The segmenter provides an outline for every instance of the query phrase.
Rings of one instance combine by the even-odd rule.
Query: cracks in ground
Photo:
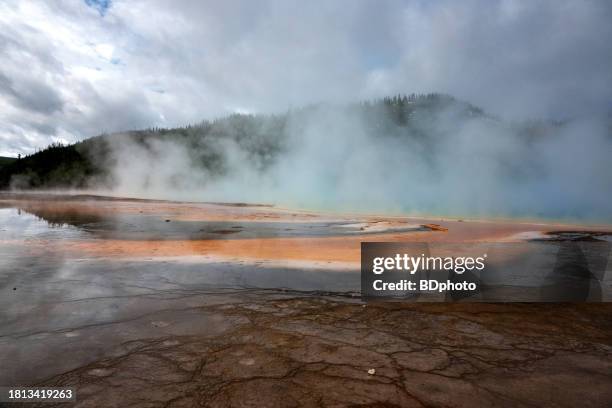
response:
[[[216,315],[233,323],[227,331],[215,336],[174,336],[130,341],[121,345],[122,354],[97,361],[43,382],[44,386],[72,386],[77,388],[77,406],[131,406],[154,407],[205,406],[337,406],[360,405],[403,406],[602,406],[612,402],[612,332],[611,305],[579,304],[538,305],[534,304],[420,304],[379,303],[366,305],[347,299],[318,296],[265,296],[259,291],[253,298],[235,302],[197,307],[204,313]]]

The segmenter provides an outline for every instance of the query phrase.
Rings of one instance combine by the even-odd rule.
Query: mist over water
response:
[[[120,195],[179,200],[242,202],[261,202],[293,207],[337,211],[358,211],[465,216],[545,218],[611,222],[612,176],[610,161],[612,141],[609,125],[605,119],[575,120],[562,125],[542,124],[512,124],[466,109],[464,104],[448,104],[442,109],[418,109],[410,113],[406,124],[399,125],[382,112],[338,106],[320,105],[278,117],[256,118],[248,116],[241,118],[248,123],[257,121],[256,130],[234,137],[207,135],[195,145],[170,138],[150,138],[143,143],[116,134],[111,140],[113,193]],[[201,150],[205,150],[215,158],[213,166],[202,166]]]

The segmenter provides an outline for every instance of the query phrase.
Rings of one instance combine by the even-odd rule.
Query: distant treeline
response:
[[[15,158],[9,157],[8,157],[0,157],[0,168],[13,162],[18,159]]]
[[[463,117],[480,117],[497,120],[485,114],[480,108],[443,94],[409,94],[389,97],[347,105],[318,104],[274,115],[233,114],[224,118],[176,128],[152,128],[98,136],[70,145],[53,144],[42,150],[15,160],[0,160],[0,188],[32,189],[63,188],[82,188],[112,185],[112,176],[109,169],[113,166],[112,145],[119,137],[146,147],[156,141],[173,141],[185,146],[192,156],[192,160],[211,174],[224,172],[224,152],[218,148],[218,141],[231,140],[239,145],[261,169],[266,168],[283,150],[287,135],[294,125],[314,111],[327,111],[332,118],[335,112],[349,112],[364,123],[365,131],[377,137],[410,137],[425,140],[429,137],[427,123],[436,119],[437,114],[445,110],[453,110],[454,114]],[[536,136],[556,124],[545,122],[531,122],[513,126],[520,126],[527,137]]]

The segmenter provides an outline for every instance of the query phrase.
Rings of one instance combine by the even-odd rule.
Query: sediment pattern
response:
[[[229,406],[562,406],[601,407],[612,401],[612,304],[559,305],[502,304],[362,304],[355,301],[328,297],[273,296],[269,299],[222,304],[197,309],[200,313],[219,316],[232,323],[232,328],[217,336],[170,336],[126,342],[111,356],[43,382],[45,386],[74,386],[77,390],[77,407],[126,406],[148,407]],[[171,321],[151,321],[158,326],[172,325]]]

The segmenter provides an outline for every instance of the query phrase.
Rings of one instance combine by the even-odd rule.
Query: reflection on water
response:
[[[32,214],[24,210],[17,208],[0,208],[0,240],[17,240],[42,239],[73,239],[82,238],[87,235],[84,231],[66,222],[54,222]]]
[[[367,230],[362,223],[353,221],[333,222],[310,222],[220,221],[189,221],[175,220],[155,214],[115,214],[111,216],[104,216],[94,213],[90,213],[69,208],[61,209],[38,206],[18,209],[3,209],[22,215],[21,224],[34,223],[31,214],[38,221],[44,220],[51,227],[62,227],[73,226],[93,237],[118,239],[151,240],[189,239],[193,240],[212,239],[235,239],[281,237],[318,237],[378,233],[385,230],[377,229]],[[393,232],[428,231],[428,228],[417,225],[400,225],[386,228]],[[0,214],[0,224],[14,222],[14,220]],[[44,228],[41,223],[37,223],[38,227]]]
[[[511,244],[496,244],[488,251],[490,260],[508,258],[505,262],[492,263],[480,276],[484,294],[488,294],[490,300],[497,301],[516,300],[509,293],[513,290],[518,290],[518,298],[527,301],[552,302],[596,302],[604,300],[612,301],[612,281],[607,272],[611,248],[610,243],[604,240],[597,240],[580,242],[563,240],[553,241],[543,240]]]

